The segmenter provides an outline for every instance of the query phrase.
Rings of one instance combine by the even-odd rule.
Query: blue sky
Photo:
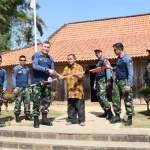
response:
[[[41,40],[42,43],[45,40],[58,29],[63,25],[67,23],[74,22],[91,20],[108,18],[115,17],[124,16],[135,15],[139,14],[150,13],[150,0],[35,0],[39,3],[41,7],[37,12],[43,19],[47,25],[47,29],[48,30],[44,29],[44,34],[42,37],[38,35],[38,37],[37,38]]]

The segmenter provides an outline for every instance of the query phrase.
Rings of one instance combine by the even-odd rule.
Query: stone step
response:
[[[0,150],[16,150],[16,147],[15,149],[11,148],[6,148],[0,147]],[[27,150],[25,149],[17,149],[20,150]]]
[[[75,140],[94,141],[109,141],[128,142],[150,142],[150,130],[127,130],[120,129],[118,130],[109,130],[102,132],[102,131],[98,133],[81,133],[68,131],[61,132],[57,132],[54,130],[55,132],[52,131],[51,128],[40,129],[36,129],[29,127],[22,127],[24,128],[18,127],[20,128],[14,127],[5,127],[5,129],[1,128],[0,129],[0,137],[7,137],[26,138],[32,138],[45,139],[49,139],[68,140]]]
[[[146,142],[119,142],[97,141],[87,141],[89,142],[82,140],[56,140],[44,139],[40,139],[26,138],[2,137],[4,138],[0,138],[0,147],[9,148],[19,149],[38,150],[150,150],[150,143]]]

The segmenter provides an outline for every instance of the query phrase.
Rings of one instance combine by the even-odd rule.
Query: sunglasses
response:
[[[114,53],[115,52],[119,49],[114,49]]]
[[[22,61],[27,61],[25,60],[19,60]]]

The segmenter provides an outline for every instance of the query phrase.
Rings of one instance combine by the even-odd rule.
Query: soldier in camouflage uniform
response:
[[[33,68],[32,83],[37,85],[33,87],[32,93],[33,107],[34,125],[35,128],[39,128],[39,122],[40,108],[41,106],[42,118],[42,123],[43,125],[52,126],[52,125],[51,121],[47,119],[47,115],[49,111],[48,109],[50,105],[50,98],[51,100],[50,93],[50,84],[46,84],[42,85],[39,84],[40,82],[47,81],[51,82],[52,80],[52,75],[55,71],[54,70],[54,62],[51,56],[49,55],[48,54],[50,50],[50,43],[47,41],[45,41],[42,45],[42,49],[40,52],[34,53],[34,55],[32,57],[32,66]]]
[[[24,106],[25,120],[32,120],[32,117],[30,115],[30,92],[29,86],[31,82],[30,81],[30,73],[28,67],[26,67],[26,57],[23,55],[22,54],[19,58],[19,62],[20,64],[14,67],[12,73],[12,80],[13,92],[16,93],[17,98],[16,96],[14,111],[15,117],[16,122],[21,122],[19,116],[21,112],[21,104],[23,100]]]
[[[107,70],[104,70],[97,72],[95,77],[93,89],[96,90],[97,88],[97,97],[100,104],[100,105],[104,111],[104,114],[98,116],[101,117],[105,117],[107,119],[111,119],[113,116],[113,114],[111,110],[111,107],[108,100],[107,95],[107,88],[111,86],[111,73],[110,69],[105,69]],[[106,63],[108,60],[103,56],[102,55],[102,49],[98,48],[94,50],[95,54],[98,59],[96,65],[96,67],[100,67],[106,65]]]
[[[2,68],[0,67],[0,92],[1,92],[0,99],[0,110],[3,103],[3,92],[7,91],[6,90],[7,84],[7,75],[6,71]],[[0,55],[0,66],[1,66],[2,61],[2,57]],[[0,124],[4,124],[5,122],[4,121],[0,121]]]
[[[143,77],[145,83],[145,87],[148,87],[146,86],[150,87],[150,59],[148,59],[146,63],[145,70]],[[146,50],[148,53],[150,57],[150,50]]]
[[[121,98],[125,99],[124,100],[126,111],[127,116],[128,114],[128,118],[126,122],[125,123],[126,126],[128,126],[132,125],[132,116],[134,115],[134,111],[133,96],[132,90],[131,85],[132,87],[133,73],[133,62],[131,58],[127,54],[123,52],[124,46],[121,44],[123,43],[117,43],[113,45],[114,51],[118,58],[117,62],[116,67],[113,68],[114,71],[116,71],[116,77],[115,84],[113,88],[112,97],[113,107],[115,114],[115,116],[109,121],[112,123],[116,123],[121,121],[120,117],[121,109]]]

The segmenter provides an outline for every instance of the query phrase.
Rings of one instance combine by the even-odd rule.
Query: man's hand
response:
[[[13,90],[14,91],[12,92],[16,94],[18,91],[18,89],[16,88]]]
[[[49,73],[55,75],[53,74],[57,74],[58,73],[54,70],[50,69],[48,71]]]
[[[108,88],[111,84],[111,82],[107,82],[106,85]]]
[[[31,94],[32,93],[32,89],[29,89],[29,93]]]
[[[128,92],[132,89],[131,88],[130,86],[124,86],[126,92]]]
[[[52,78],[50,76],[47,81],[50,83],[52,82]]]
[[[6,88],[3,88],[3,92],[7,91],[6,90]]]
[[[96,84],[94,84],[93,87],[94,90],[98,89],[96,88]]]

